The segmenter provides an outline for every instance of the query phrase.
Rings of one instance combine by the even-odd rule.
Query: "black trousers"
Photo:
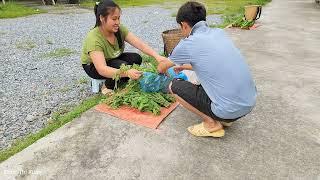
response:
[[[227,122],[227,123],[235,121],[243,117],[243,116],[238,118],[232,119],[224,119],[217,116],[212,112],[211,105],[212,101],[211,100],[201,85],[197,85],[190,83],[192,82],[182,80],[174,79],[172,82],[171,88],[172,92],[180,97],[192,106],[208,116],[216,120],[220,121]]]
[[[142,57],[139,54],[135,53],[122,53],[118,58],[112,59],[107,61],[107,66],[108,66],[119,69],[121,65],[122,64],[129,65],[138,64],[140,65],[142,61]],[[86,72],[88,76],[94,79],[106,79],[105,84],[108,89],[113,89],[115,85],[115,81],[111,78],[108,78],[103,76],[98,73],[93,63],[89,64],[83,64],[84,71]],[[120,85],[125,83],[130,79],[126,77],[127,78],[121,78],[118,83],[118,85]]]

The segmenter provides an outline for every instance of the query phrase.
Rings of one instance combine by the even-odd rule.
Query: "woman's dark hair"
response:
[[[122,9],[116,3],[111,0],[103,0],[101,1],[96,3],[94,8],[94,12],[96,17],[96,22],[95,27],[99,26],[101,25],[100,16],[106,17],[110,14],[114,12],[117,7],[120,11]]]
[[[97,27],[101,25],[100,16],[106,17],[110,14],[112,13],[117,9],[121,10],[120,6],[111,0],[103,0],[101,1],[96,3],[94,8],[94,12],[96,17],[96,22],[95,27]],[[121,47],[122,49],[123,44],[121,36],[120,29],[115,33],[120,49]]]
[[[176,18],[177,23],[180,24],[182,23],[180,22],[186,22],[191,27],[193,27],[197,22],[202,21],[206,21],[206,11],[205,7],[201,3],[193,1],[189,1],[184,4],[179,8]]]

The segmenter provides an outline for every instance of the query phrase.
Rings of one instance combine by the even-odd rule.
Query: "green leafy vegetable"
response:
[[[240,27],[242,29],[248,29],[254,25],[255,21],[253,20],[248,21],[246,20],[242,17],[238,18],[232,25],[234,27]]]
[[[160,107],[170,107],[171,103],[175,102],[175,98],[171,95],[160,92],[149,93],[141,91],[139,81],[133,80],[129,80],[125,87],[120,88],[116,85],[115,89],[115,93],[102,101],[111,107],[116,109],[124,105],[130,106],[144,112],[151,112],[156,115],[160,115]],[[113,78],[116,82],[120,80],[120,74],[130,69],[135,69],[144,72],[148,72],[157,73],[157,64],[155,60],[149,57],[145,57],[144,62],[140,65],[135,64],[133,65],[121,65],[120,69]]]

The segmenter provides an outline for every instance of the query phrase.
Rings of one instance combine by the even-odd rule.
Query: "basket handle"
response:
[[[167,58],[168,57],[168,53],[166,49],[166,44],[164,42],[164,54]]]
[[[259,6],[258,9],[257,15],[255,19],[256,20],[258,20],[261,16],[262,10],[262,6]]]

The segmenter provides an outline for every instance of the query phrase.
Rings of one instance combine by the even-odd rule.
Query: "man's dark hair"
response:
[[[186,22],[191,27],[193,27],[197,22],[202,21],[206,21],[206,11],[205,7],[201,3],[193,1],[189,1],[187,2],[181,6],[177,14],[176,19],[177,23],[180,24],[182,23],[180,22]]]

